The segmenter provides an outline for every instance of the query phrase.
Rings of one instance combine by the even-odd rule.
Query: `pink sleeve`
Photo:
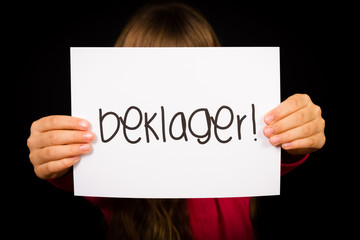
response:
[[[294,162],[288,163],[283,162],[283,160],[282,159],[281,166],[281,175],[283,175],[291,171],[305,162],[309,156],[309,154],[306,154],[304,157],[299,160]]]
[[[50,183],[57,187],[61,189],[69,192],[73,192],[74,191],[73,184],[73,173],[72,168],[70,171],[63,176],[55,179],[52,179],[48,180]]]
[[[69,192],[74,192],[73,179],[73,173],[72,168],[68,173],[63,176],[59,178],[48,180],[49,182],[58,188]],[[108,223],[111,215],[111,212],[102,208],[104,198],[106,200],[105,198],[93,197],[83,197],[86,199],[92,204],[95,206],[100,207],[100,208],[104,215]]]

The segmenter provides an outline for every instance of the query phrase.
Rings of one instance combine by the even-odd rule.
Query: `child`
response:
[[[108,221],[109,229],[109,237],[123,239],[252,239],[253,235],[250,217],[250,198],[190,199],[118,199],[92,198],[86,198],[100,208]],[[35,121],[31,127],[31,134],[28,140],[28,146],[30,150],[30,160],[34,167],[34,171],[39,178],[50,180],[56,186],[71,191],[73,186],[71,166],[80,161],[82,155],[89,152],[95,134],[88,130],[89,124],[86,120],[68,116],[48,116]],[[116,42],[115,47],[210,47],[221,46],[212,28],[203,16],[188,6],[176,3],[147,6],[141,9],[129,22]],[[266,114],[264,120],[267,125],[263,130],[272,145],[281,146],[285,153],[282,157],[281,169],[283,174],[302,164],[306,159],[308,154],[321,148],[325,142],[324,130],[325,122],[321,115],[321,108],[313,103],[307,94],[295,94],[284,101],[277,107]]]

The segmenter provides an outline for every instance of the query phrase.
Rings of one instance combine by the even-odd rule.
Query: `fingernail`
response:
[[[282,143],[282,148],[285,149],[287,149],[291,147],[291,143],[284,143],[283,145]]]
[[[280,142],[280,138],[278,136],[274,136],[270,138],[270,140],[271,144],[276,145]]]
[[[264,123],[270,124],[274,119],[275,118],[271,115],[267,116],[266,116],[264,120],[266,122]]]
[[[76,162],[80,160],[80,156],[76,156],[71,159],[73,160],[71,161]]]
[[[80,146],[80,150],[84,152],[85,152],[89,151],[90,147],[89,144],[84,144]]]
[[[93,137],[93,134],[91,132],[87,132],[83,134],[83,138],[86,140],[90,141]]]
[[[84,120],[81,120],[79,123],[80,127],[84,129],[87,129],[89,126],[88,122]]]
[[[266,127],[264,131],[264,132],[267,137],[270,137],[273,133],[274,132],[273,128],[270,127]]]

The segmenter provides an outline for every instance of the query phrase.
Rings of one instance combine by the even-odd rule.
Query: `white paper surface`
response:
[[[219,47],[215,48],[71,48],[71,77],[72,115],[86,119],[91,123],[91,130],[96,136],[91,153],[84,156],[74,168],[74,195],[110,197],[158,198],[192,198],[276,195],[280,193],[280,148],[272,146],[263,134],[264,123],[263,118],[266,113],[280,103],[280,68],[278,47]],[[201,144],[196,136],[204,135],[200,140]]]

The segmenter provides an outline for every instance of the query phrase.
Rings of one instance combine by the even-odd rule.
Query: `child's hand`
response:
[[[264,118],[265,122],[267,125],[264,129],[264,133],[269,139],[271,144],[276,146],[279,145],[290,154],[301,155],[313,152],[323,147],[325,143],[325,134],[324,136],[325,121],[321,115],[321,108],[313,103],[308,95],[304,94],[296,94],[291,96],[280,104],[280,105],[266,114]]]
[[[27,143],[30,151],[29,158],[34,167],[34,171],[39,178],[46,179],[51,179],[59,177],[65,174],[70,168],[73,165],[80,160],[80,156],[89,152],[91,148],[89,143],[93,141],[94,137],[93,133],[87,130],[89,127],[89,123],[85,120],[69,116],[49,116],[40,119],[34,122],[31,127],[31,133]]]

